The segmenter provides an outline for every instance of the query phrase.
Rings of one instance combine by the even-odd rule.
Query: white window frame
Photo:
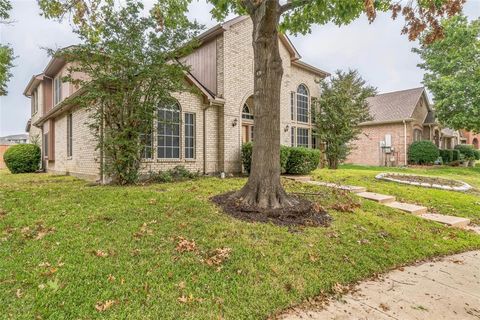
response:
[[[182,156],[182,130],[181,107],[179,103],[175,103],[168,107],[161,106],[157,107],[157,114],[156,121],[157,127],[156,134],[157,138],[156,151],[157,159],[162,160],[180,160]],[[162,135],[160,133],[161,128],[166,129],[168,125],[173,126],[178,126],[178,134],[176,135],[172,133],[167,135],[165,131]],[[172,121],[175,112],[177,115],[178,122],[172,122],[168,123],[168,116],[162,121],[160,118],[160,112],[163,112],[165,116],[170,112]],[[173,139],[178,139],[178,146],[174,146],[172,141],[171,145],[167,145],[166,141],[169,137],[173,142]],[[173,150],[178,148],[178,157],[173,157]],[[172,155],[171,157],[167,157],[167,151],[170,147]],[[159,144],[161,136],[165,140],[164,144],[162,145]],[[160,156],[160,148],[165,148],[163,156]],[[174,131],[172,127],[170,132]]]
[[[310,95],[308,87],[304,84],[300,84],[297,88],[297,90],[295,94],[296,99],[295,100],[295,111],[296,115],[295,119],[298,123],[302,123],[306,124],[310,123]],[[306,115],[307,121],[305,121],[299,120],[299,112],[298,112],[301,107],[299,102],[304,102],[298,100],[302,98],[305,98],[306,106]],[[306,94],[300,93],[299,92],[300,87],[304,87],[306,92]],[[303,106],[302,109],[304,109]]]
[[[185,112],[184,115],[184,151],[185,159],[187,159],[191,160],[196,159],[196,114],[191,112]],[[187,135],[187,126],[191,126],[192,128],[192,135]],[[188,158],[187,153],[187,149],[191,149],[193,154],[192,153],[193,156]],[[192,146],[187,146],[187,139],[192,139]],[[192,118],[192,123],[188,123],[187,120],[187,116],[191,116]]]
[[[72,158],[73,154],[73,115],[72,113],[68,113],[67,116],[67,158]]]
[[[53,105],[55,106],[62,101],[62,87],[61,74],[53,79]]]

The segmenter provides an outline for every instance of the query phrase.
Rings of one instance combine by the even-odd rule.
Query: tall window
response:
[[[294,147],[295,145],[295,137],[296,129],[295,127],[291,127],[291,146]]]
[[[195,157],[195,125],[196,127],[195,118],[195,114],[193,113],[185,113],[185,119],[184,123],[185,129],[185,158],[188,159],[194,159]]]
[[[166,106],[159,106],[157,114],[157,156],[161,159],[180,159],[180,109],[178,104],[173,104],[175,105],[164,107]]]
[[[45,133],[43,136],[43,154],[45,158],[48,158],[49,151],[48,138],[48,133]]]
[[[300,147],[308,147],[309,145],[308,141],[309,139],[309,129],[303,128],[297,128],[297,146]]]
[[[291,119],[292,121],[295,120],[295,99],[296,97],[295,92],[292,91],[290,94],[291,113]]]
[[[418,141],[422,140],[422,131],[418,129],[414,129],[414,141]]]
[[[249,107],[246,103],[245,103],[242,110],[242,119],[249,120],[254,120],[254,116]]]
[[[33,102],[32,115],[36,114],[38,110],[38,90],[35,90],[32,96]]]
[[[296,99],[297,107],[296,105],[297,115],[297,121],[305,123],[308,123],[309,119],[309,96],[307,88],[303,85],[299,85],[297,89]]]
[[[145,134],[140,134],[140,142],[143,146],[142,154],[141,155],[142,159],[152,159],[153,157],[153,138],[152,140],[153,134],[153,129],[151,125],[149,129]]]
[[[73,128],[72,117],[72,113],[69,113],[67,116],[67,157],[71,157],[73,154],[73,138],[72,140],[73,134]]]
[[[54,100],[54,105],[58,104],[61,100],[62,99],[61,92],[61,84],[62,86],[61,77],[59,76],[55,78],[54,79],[54,88],[53,92]]]

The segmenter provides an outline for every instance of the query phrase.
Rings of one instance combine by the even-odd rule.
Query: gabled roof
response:
[[[392,122],[412,119],[414,111],[419,101],[424,95],[427,100],[427,105],[430,110],[424,87],[422,87],[404,90],[381,94],[368,98],[367,101],[370,107],[370,113],[374,119],[368,123],[379,122]]]
[[[280,33],[279,38],[282,43],[290,54],[290,57],[293,65],[306,70],[317,74],[323,77],[327,77],[331,74],[318,68],[308,64],[300,60],[301,56],[289,38],[286,34]],[[250,19],[250,17],[246,15],[242,16],[238,16],[232,19],[222,23],[218,24],[211,28],[207,30],[198,36],[198,40],[201,42],[206,42],[214,38],[230,28],[234,25],[245,20]]]

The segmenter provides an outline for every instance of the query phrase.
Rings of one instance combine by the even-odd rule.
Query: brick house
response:
[[[476,134],[472,132],[464,130],[463,130],[459,133],[461,133],[461,142],[464,144],[468,144],[473,145],[475,149],[480,149],[480,134]]]
[[[201,45],[182,61],[192,67],[186,77],[188,83],[198,88],[201,94],[179,93],[173,94],[178,102],[175,108],[162,109],[161,103],[154,126],[160,128],[166,119],[178,119],[171,134],[167,136],[160,130],[154,131],[151,144],[147,146],[142,167],[142,172],[165,170],[178,165],[207,174],[218,172],[238,172],[242,171],[240,155],[241,144],[254,139],[253,70],[253,48],[251,44],[252,24],[249,17],[242,16],[216,26],[199,35]],[[89,113],[69,103],[71,96],[81,94],[81,90],[70,83],[62,83],[61,77],[66,75],[68,65],[61,58],[53,58],[41,74],[33,76],[23,93],[31,99],[31,116],[28,127],[30,136],[41,138],[43,166],[47,172],[62,174],[70,174],[91,180],[103,180],[100,169],[103,156],[95,148],[97,143],[88,126]],[[280,35],[279,39],[284,71],[281,96],[281,142],[285,145],[303,146],[310,147],[315,144],[312,138],[312,127],[310,114],[311,100],[320,95],[320,89],[316,81],[328,77],[328,73],[301,61],[299,54],[286,35]]]
[[[353,142],[354,149],[347,159],[346,163],[381,166],[401,166],[407,164],[407,153],[409,145],[414,141],[423,140],[429,140],[435,143],[439,148],[450,149],[461,142],[459,132],[447,128],[443,128],[437,123],[435,115],[424,88],[420,87],[411,89],[381,94],[368,98],[371,113],[373,120],[361,124],[362,131],[357,140]]]

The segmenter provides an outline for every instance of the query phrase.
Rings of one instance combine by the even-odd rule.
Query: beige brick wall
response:
[[[244,103],[253,93],[253,75],[254,65],[252,41],[252,23],[249,18],[234,25],[224,33],[224,44],[223,48],[224,60],[224,95],[226,102],[221,116],[224,130],[223,140],[224,148],[220,147],[221,153],[220,157],[224,164],[224,170],[228,172],[239,172],[241,168],[240,153],[242,140],[241,131],[241,111]],[[280,54],[282,58],[284,71],[281,90],[281,144],[290,145],[290,129],[285,131],[286,126],[311,127],[311,123],[301,124],[291,120],[290,103],[290,92],[297,90],[298,85],[304,84],[308,87],[311,97],[317,97],[321,94],[319,86],[315,81],[319,78],[315,74],[291,65],[291,59],[289,53],[282,43],[280,43]],[[236,118],[238,123],[234,128],[232,124]]]
[[[382,154],[380,146],[380,141],[385,141],[385,135],[390,134],[392,138],[392,145],[394,149],[394,153],[392,154],[396,159],[396,163],[399,165],[405,165],[404,128],[403,123],[398,123],[396,124],[389,124],[366,126],[362,127],[362,132],[353,144],[355,148],[347,158],[346,163],[360,164],[377,166],[380,165],[385,165],[385,155]],[[412,127],[407,122],[407,149],[412,140],[411,131],[412,133]]]
[[[68,174],[90,180],[98,180],[100,177],[100,164],[99,153],[96,149],[97,142],[88,125],[90,122],[89,113],[86,109],[72,109],[72,121],[73,125],[72,130],[72,157],[67,157],[67,113],[65,113],[55,119],[55,161],[48,161],[48,171],[57,174]]]

